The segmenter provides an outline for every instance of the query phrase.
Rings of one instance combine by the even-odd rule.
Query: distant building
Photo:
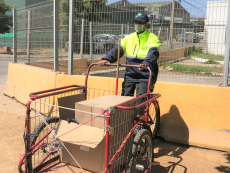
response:
[[[228,1],[207,1],[207,8],[205,22],[205,35],[204,35],[206,43],[205,48],[205,53],[220,55],[224,55],[225,51],[225,37],[227,21],[228,5]]]
[[[135,6],[144,7],[144,9],[150,18],[150,21],[154,23],[169,22],[171,21],[171,17],[172,1],[161,1],[157,2],[153,2],[139,3],[134,3]],[[176,1],[175,2],[174,21],[174,23],[181,23],[190,22],[190,13],[182,6]]]
[[[119,9],[125,11],[130,11],[128,12],[136,11],[134,12],[144,11],[145,7],[142,7],[133,3],[131,3],[127,0],[123,0],[107,5],[109,7]]]
[[[123,24],[128,24],[126,23],[133,24],[135,16],[138,14],[136,13],[143,12],[145,8],[145,7],[138,6],[132,3],[131,3],[127,0],[123,0],[107,5],[106,7],[103,11],[108,13],[112,15],[112,17],[105,23]]]
[[[116,20],[115,24],[116,23],[125,23],[130,22],[128,23],[133,23],[133,20],[138,12],[146,12],[150,19],[150,22],[155,23],[160,23],[164,22],[165,23],[169,23],[171,20],[171,16],[172,2],[170,1],[149,2],[141,3],[132,3],[127,0],[123,0],[107,5],[107,8],[111,8],[107,11],[114,14],[114,20]],[[181,23],[190,22],[190,13],[176,1],[175,3],[174,22],[175,23]]]

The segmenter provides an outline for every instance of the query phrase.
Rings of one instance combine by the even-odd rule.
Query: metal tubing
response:
[[[111,166],[120,152],[123,147],[133,132],[138,124],[139,124],[141,123],[136,123],[130,131],[120,146],[110,161],[108,166]]]
[[[20,159],[19,162],[20,167],[19,165],[18,169],[19,173],[20,171],[25,172],[25,169],[22,169],[22,165],[24,164],[24,160],[27,155],[25,152]]]
[[[26,126],[26,134],[27,138],[26,139],[26,143],[27,151],[29,152],[31,151],[30,144],[30,138],[29,134],[31,133],[30,128],[31,123],[30,118],[30,106],[31,102],[30,99],[27,103],[27,109],[26,113],[27,111],[26,120],[26,124],[25,122]],[[31,155],[27,157],[29,157],[28,160],[29,164],[31,161],[31,156]]]
[[[90,20],[90,59],[92,60],[93,49],[92,40],[93,42],[92,33],[92,23]]]
[[[186,40],[185,42],[186,37],[185,39],[186,35],[186,28],[184,28],[184,48],[186,45]]]
[[[38,140],[40,141],[37,141],[34,145],[29,148],[33,149],[34,148],[43,141],[43,139],[47,137],[51,132],[52,131],[48,131],[43,137]],[[54,130],[55,126],[51,128],[53,129],[51,130]]]
[[[83,44],[84,38],[83,40],[84,36],[84,18],[82,18],[82,23],[81,36],[81,41],[80,54],[80,58],[83,58]]]
[[[168,27],[167,30],[167,48],[169,51],[169,37],[168,39],[169,34]]]
[[[74,22],[74,0],[70,0],[69,7],[69,45],[68,60],[68,74],[71,75],[73,74],[73,38]]]
[[[127,35],[129,35],[129,21],[127,24]]]
[[[58,0],[54,0],[53,2],[54,8],[53,6],[54,10],[54,71],[58,71],[58,32],[59,34],[58,29]]]
[[[45,97],[59,94],[64,93],[70,91],[79,90],[80,89],[84,89],[87,87],[83,86],[82,87],[78,87],[66,90],[58,91],[47,94],[39,95],[33,95],[31,94],[29,95],[31,100],[35,100],[36,99]]]
[[[98,63],[94,63],[90,65],[87,70],[85,81],[86,91],[86,95],[87,93],[87,84],[89,73],[90,70],[92,66],[97,65],[98,65]],[[150,91],[150,86],[152,77],[152,73],[149,67],[145,68],[149,71],[149,76],[147,90],[148,94]],[[121,67],[129,67],[138,68],[141,66],[135,65],[131,65],[123,64],[118,65]],[[117,66],[117,64],[105,64],[105,66]]]
[[[68,88],[77,87],[83,87],[83,85],[70,85],[68,86],[62,87],[50,89],[49,90],[45,90],[31,93],[28,95],[31,96],[44,93],[54,91],[60,90]]]
[[[161,96],[161,94],[156,94],[156,96],[138,105],[133,107],[129,107],[121,106],[120,105],[116,106],[116,108],[124,110],[133,110],[143,106],[149,103],[150,102],[154,101],[155,100]],[[129,102],[131,101],[130,99]]]
[[[158,104],[156,100],[154,100],[154,104],[155,108],[159,108]]]
[[[123,38],[124,32],[124,25],[122,23],[121,28],[121,35],[122,37],[120,38]]]
[[[35,168],[42,164],[50,155],[52,153],[50,152],[35,166]]]
[[[109,161],[109,132],[110,118],[111,113],[109,112],[107,113],[106,124],[106,137],[105,152],[105,170],[106,170],[110,169],[108,168],[109,164],[108,165]]]
[[[151,29],[152,34],[153,32],[153,22],[150,23],[152,23],[151,26],[152,24]]]
[[[118,41],[118,49],[117,62],[117,67],[116,80],[115,94],[116,96],[117,94],[118,89],[118,85],[119,71],[119,67],[120,53],[120,38]]]
[[[26,122],[26,133],[27,135],[30,134],[30,112],[29,114],[30,110],[30,107],[31,101],[28,101],[27,105],[27,109]],[[30,136],[28,136],[27,139],[27,148],[29,152],[30,150]]]
[[[28,11],[28,21],[27,36],[27,63],[30,63],[30,36],[31,22],[31,11]]]
[[[194,46],[194,40],[193,40],[193,35],[192,35],[192,46]],[[194,33],[194,28],[193,28],[193,32],[191,33],[196,34]],[[196,38],[196,35],[195,38]],[[193,26],[194,27],[194,26]]]
[[[183,47],[183,29],[182,27],[181,36],[181,47]]]
[[[170,49],[173,49],[173,34],[174,22],[174,18],[175,4],[175,0],[172,0],[172,7],[171,16],[170,31]]]
[[[228,86],[229,70],[229,66],[230,50],[230,33],[229,35],[230,31],[230,0],[228,0],[228,8],[227,23],[226,34],[225,51],[224,62],[223,77],[223,86],[227,86],[226,87]]]
[[[13,51],[14,49],[13,56],[13,62],[16,63],[17,63],[17,20],[16,15],[17,17],[17,12],[15,8],[13,10]]]

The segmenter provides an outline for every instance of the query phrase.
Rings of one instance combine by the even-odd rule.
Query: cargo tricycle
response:
[[[120,96],[118,89],[118,75],[116,81],[116,87],[115,92],[105,89],[114,82],[106,83],[107,78],[100,78],[101,83],[94,83],[94,78],[89,78],[93,81],[88,81],[88,77],[90,73],[90,69],[98,64],[94,63],[88,69],[85,78],[85,85],[72,85],[31,93],[27,106],[25,124],[25,131],[23,136],[25,144],[25,152],[22,156],[19,162],[18,169],[20,173],[45,172],[65,172],[69,173],[76,172],[90,172],[117,173],[121,172],[130,173],[138,172],[142,173],[147,172],[153,172],[152,166],[154,162],[153,142],[158,132],[160,121],[160,108],[157,100],[161,95],[157,93],[151,93],[149,88],[151,83],[152,74],[150,68],[145,68],[150,72],[147,93],[137,97],[131,96]],[[139,68],[139,66],[118,64],[119,67],[134,68]],[[106,68],[116,68],[117,64],[106,64]],[[62,78],[62,74],[57,80],[62,80],[62,85],[69,78]],[[96,88],[89,88],[93,83]],[[76,80],[81,80],[82,78],[76,76]],[[106,86],[102,86],[103,82]],[[138,102],[141,98],[142,102]]]

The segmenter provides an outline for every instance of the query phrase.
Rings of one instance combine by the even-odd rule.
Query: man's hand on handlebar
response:
[[[98,62],[99,67],[100,66],[104,66],[105,64],[109,64],[110,62],[106,60],[102,60]]]
[[[147,65],[145,64],[140,64],[140,68],[139,66],[138,71],[140,71],[147,68]]]

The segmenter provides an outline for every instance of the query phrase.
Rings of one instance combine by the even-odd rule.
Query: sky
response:
[[[181,1],[177,0],[176,1],[178,2],[189,12],[192,17],[204,17],[206,12],[207,0],[179,0]],[[136,3],[140,2],[138,3],[151,2],[156,2],[161,1],[159,2],[165,1],[169,1],[167,0],[127,0],[132,3]],[[112,3],[120,1],[121,0],[108,0],[109,5],[111,3]]]

